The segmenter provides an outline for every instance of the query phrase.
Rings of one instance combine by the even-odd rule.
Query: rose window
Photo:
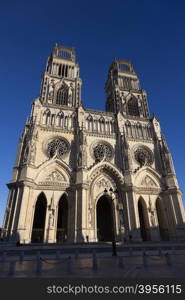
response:
[[[51,158],[55,156],[55,155],[59,158],[63,157],[69,150],[69,146],[67,142],[66,141],[62,139],[57,138],[55,139],[48,144],[48,148],[47,151],[49,158]]]
[[[112,150],[110,146],[106,144],[100,143],[99,144],[95,146],[93,152],[94,152],[94,156],[97,161],[100,161],[105,158],[108,160],[110,160],[112,156]]]
[[[141,148],[141,147],[137,149],[134,154],[136,161],[142,166],[147,165],[151,165],[153,161],[153,156],[150,150],[145,148]]]

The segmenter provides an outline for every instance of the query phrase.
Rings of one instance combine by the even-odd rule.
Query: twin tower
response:
[[[107,98],[105,111],[91,110],[84,107],[81,101],[81,88],[80,69],[73,49],[56,45],[47,61],[45,71],[43,75],[40,96],[33,101],[31,115],[20,138],[15,165],[13,169],[13,176],[11,181],[8,185],[9,193],[3,228],[3,237],[8,240],[18,240],[22,243],[61,243],[70,242],[126,241],[130,239],[136,242],[142,241],[181,240],[185,237],[185,217],[182,199],[175,172],[171,155],[164,137],[161,131],[159,120],[155,117],[151,118],[149,112],[146,92],[140,88],[140,83],[131,63],[123,60],[115,60],[110,66],[105,87]]]

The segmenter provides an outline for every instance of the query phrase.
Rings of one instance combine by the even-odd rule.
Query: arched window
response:
[[[50,125],[51,114],[50,111],[47,111],[46,116],[46,125]]]
[[[59,66],[58,73],[59,77],[61,75],[62,65],[61,64]]]
[[[114,133],[115,129],[114,131],[115,128],[115,125],[113,119],[110,123],[111,129],[111,133]]]
[[[128,114],[132,116],[139,116],[140,114],[139,115],[139,110],[138,103],[136,98],[131,98],[128,102],[127,106],[128,108]]]
[[[107,133],[110,133],[110,127],[109,120],[107,120],[105,125],[105,129]]]
[[[140,123],[137,123],[136,127],[137,125],[137,130],[138,138],[143,138],[142,127]]]
[[[56,100],[56,104],[65,105],[69,104],[68,103],[68,87],[62,86],[58,91]]]
[[[87,127],[88,131],[93,131],[93,119],[91,115],[90,114],[87,118]]]
[[[152,138],[152,129],[149,123],[147,127],[148,131],[148,137],[151,138]]]
[[[67,128],[68,128],[68,121],[69,117],[66,115],[64,118],[64,127]]]
[[[147,134],[147,128],[145,124],[142,128],[143,130],[143,138],[146,139],[147,139],[148,135]]]
[[[142,236],[143,241],[147,241],[151,240],[151,233],[150,229],[149,220],[148,212],[146,204],[143,198],[141,197],[140,196],[138,203],[138,210],[140,226],[141,238]]]
[[[126,128],[126,133],[128,137],[131,137],[132,136],[131,129],[131,125],[129,121],[128,120],[125,124]]]
[[[62,127],[63,127],[63,119],[64,115],[63,112],[59,112],[57,115],[56,119],[57,121],[56,122],[57,126]]]
[[[58,243],[66,242],[68,237],[68,200],[66,194],[62,194],[64,195],[60,198],[58,205],[58,213],[57,228],[56,239]]]
[[[94,125],[93,129],[94,131],[98,131],[98,120],[96,119],[94,119]]]
[[[137,138],[137,129],[136,131],[137,127],[135,123],[134,122],[131,126],[131,133],[133,138]]]
[[[166,212],[164,206],[164,202],[163,204],[162,199],[158,198],[156,201],[156,209],[158,221],[159,227],[159,232],[162,240],[169,240],[169,233],[167,217]]]
[[[99,120],[100,124],[100,130],[101,132],[105,132],[105,121],[103,117],[102,116]]]
[[[113,240],[115,235],[114,228],[114,222],[113,207],[112,200],[107,196],[104,195],[99,198],[99,199],[96,206],[96,216],[97,236],[97,240],[100,241],[111,241]]]
[[[51,125],[55,125],[55,115],[53,113],[51,116]]]
[[[33,221],[32,230],[32,234],[31,241],[34,242],[38,242],[40,243],[44,241],[45,223],[46,214],[47,202],[46,198],[44,193],[41,193],[38,197],[35,206],[34,217]]]
[[[76,116],[73,112],[72,117],[72,128],[75,128],[76,124]]]

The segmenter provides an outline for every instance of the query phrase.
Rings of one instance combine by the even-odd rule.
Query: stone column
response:
[[[56,208],[55,208],[52,210],[48,208],[47,211],[47,215],[46,222],[47,220],[46,227],[46,234],[45,239],[46,237],[46,242],[51,243],[56,243],[56,225],[55,227],[56,219]]]
[[[6,211],[3,223],[3,237],[6,237],[7,235],[8,226],[10,218],[11,212],[11,207],[13,196],[13,192],[15,191],[11,189],[9,192],[8,197],[6,208]]]
[[[177,191],[169,195],[171,206],[173,211],[173,215],[175,228],[175,235],[176,233],[175,239],[181,239],[179,240],[185,239],[185,225],[184,220],[185,216],[182,202],[181,193]]]
[[[46,215],[45,222],[45,228],[44,241],[47,243],[55,243],[56,241],[56,235],[57,217],[57,209],[54,203],[55,203],[55,198],[54,191],[51,197],[51,200],[49,205],[47,205]]]
[[[17,230],[18,220],[20,212],[20,207],[22,200],[21,194],[22,190],[20,187],[17,187],[17,193],[15,199],[12,201],[15,201],[14,209],[12,217],[11,234],[11,239],[15,241],[20,241],[21,237],[18,231]]]
[[[76,215],[75,220],[75,241],[78,242],[85,242],[86,240],[86,236],[88,235],[87,220],[88,211],[87,204],[87,189],[86,185],[82,184],[79,184],[77,187],[76,196],[75,215]]]
[[[76,209],[76,204],[75,189],[70,188],[72,189],[68,190],[68,234],[67,241],[70,242],[74,242],[75,240],[75,227]]]
[[[126,205],[127,209],[128,225],[129,234],[132,236],[132,240],[137,241],[141,241],[140,228],[139,228],[140,226],[138,222],[140,220],[135,216],[137,216],[135,199],[135,195],[133,191],[131,189],[130,191],[126,191]]]
[[[26,234],[26,232],[28,224],[27,219],[27,211],[29,202],[30,192],[30,187],[26,186],[24,186],[23,192],[20,200],[20,204],[19,211],[20,211],[19,215],[17,231],[20,239],[20,242],[24,244],[25,243],[29,241],[27,241],[28,237],[26,238],[26,235],[28,236],[28,234]]]

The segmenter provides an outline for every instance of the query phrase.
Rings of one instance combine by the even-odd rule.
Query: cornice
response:
[[[171,188],[167,188],[166,190],[162,191],[164,195],[165,194],[169,195],[172,194],[177,194],[182,195],[182,191],[178,188],[177,187],[173,187]]]
[[[86,131],[87,135],[90,136],[99,137],[107,139],[106,138],[112,139],[111,138],[115,139],[116,135],[116,133],[106,134],[104,134],[96,132],[90,132]]]
[[[152,143],[153,145],[154,141],[151,137],[151,139],[147,139],[133,138],[126,136],[127,140],[137,142],[147,143],[145,142],[150,143]]]
[[[37,126],[43,131],[55,132],[59,132],[71,134],[74,134],[75,130],[74,128],[70,129],[68,129],[56,127],[52,126],[54,127],[47,127],[40,125]]]
[[[99,115],[102,114],[100,115],[110,116],[114,117],[115,115],[115,113],[106,111],[95,110],[91,109],[84,109],[84,111],[93,114],[91,113],[98,115]]]
[[[56,104],[52,104],[44,102],[42,103],[42,107],[49,108],[53,108],[58,109],[62,111],[72,111],[72,112],[76,111],[76,107],[70,107],[62,105]]]

